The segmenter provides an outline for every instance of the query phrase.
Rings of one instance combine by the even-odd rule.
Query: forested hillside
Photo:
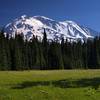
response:
[[[57,41],[48,42],[45,30],[44,32],[44,36],[42,41],[40,41],[36,38],[38,37],[33,36],[33,40],[29,41],[23,39],[23,35],[16,35],[15,38],[9,38],[9,36],[4,37],[4,33],[2,30],[0,33],[0,70],[22,70],[39,69],[43,70],[50,69],[95,69],[100,68],[100,37],[93,38],[95,39],[93,40],[88,40],[83,43],[81,41],[75,42],[72,43],[67,41],[67,38],[66,41],[62,38],[61,44]]]

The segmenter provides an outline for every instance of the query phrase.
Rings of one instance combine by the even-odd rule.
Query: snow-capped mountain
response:
[[[10,34],[8,35],[14,37],[16,33],[17,34],[23,34],[25,39],[31,40],[30,39],[34,36],[32,35],[39,37],[37,38],[41,39],[43,38],[43,34],[44,28],[45,28],[47,35],[47,39],[50,40],[61,40],[62,36],[65,39],[70,39],[74,40],[81,39],[83,41],[84,39],[93,38],[97,33],[90,29],[82,26],[72,21],[67,21],[59,22],[49,18],[42,16],[37,16],[29,17],[25,15],[21,16],[20,18],[16,19],[10,23],[6,25],[4,31],[5,29],[5,34]]]

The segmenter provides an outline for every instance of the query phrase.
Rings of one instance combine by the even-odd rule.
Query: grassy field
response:
[[[100,100],[100,70],[58,70],[60,71],[55,70],[53,71],[15,71],[1,71],[0,74],[0,100]]]

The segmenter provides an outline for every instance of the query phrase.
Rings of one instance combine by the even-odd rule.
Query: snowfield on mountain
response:
[[[60,41],[62,38],[63,37],[64,39],[68,38],[66,39],[79,40],[84,41],[84,39],[90,39],[99,34],[95,31],[89,28],[85,27],[84,27],[81,25],[80,25],[73,21],[64,21],[62,22],[56,21],[52,19],[42,16],[37,16],[29,17],[25,15],[24,15],[22,16],[21,17],[14,20],[10,23],[6,25],[4,29],[5,33],[5,34],[9,34],[10,37],[15,37],[15,34],[22,34],[24,35],[24,39],[30,40],[31,38],[32,40],[33,35],[38,37],[38,39],[42,40],[43,36],[44,28],[46,31],[48,41],[49,40],[56,40]]]

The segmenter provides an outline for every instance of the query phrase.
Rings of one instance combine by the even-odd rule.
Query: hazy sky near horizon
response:
[[[58,21],[70,20],[75,21],[80,24],[88,27],[100,32],[100,0],[0,0],[0,26],[2,26],[7,24],[16,18],[17,18],[25,14],[25,15],[32,16],[39,15],[48,17],[54,19]]]

